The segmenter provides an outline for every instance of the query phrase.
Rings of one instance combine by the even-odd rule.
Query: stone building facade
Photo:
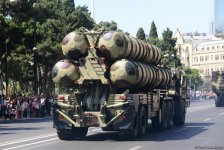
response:
[[[212,36],[206,36],[206,34],[201,34],[196,32],[191,34],[183,34],[177,29],[173,36],[175,38],[177,38],[176,47],[178,50],[178,54],[180,58],[181,62],[185,67],[189,67],[198,69],[199,70],[202,77],[206,78],[210,78],[211,74],[212,71],[223,70],[224,72],[224,40],[218,39]]]

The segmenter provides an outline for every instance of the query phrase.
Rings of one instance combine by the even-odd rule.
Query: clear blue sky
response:
[[[161,33],[168,27],[174,32],[178,27],[181,32],[196,32],[194,31],[209,33],[209,22],[213,20],[214,4],[214,0],[94,0],[95,4],[95,20],[97,24],[101,21],[113,21],[117,22],[118,28],[128,32],[133,36],[135,36],[139,28],[142,27],[147,35],[150,29],[151,23],[154,19],[156,25],[159,36],[161,36]],[[90,12],[91,10],[91,0],[74,0],[76,6],[79,5],[83,6],[84,5],[88,6]]]

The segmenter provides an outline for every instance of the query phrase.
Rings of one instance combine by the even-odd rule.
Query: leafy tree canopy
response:
[[[33,6],[34,0],[21,0],[17,6],[12,6],[8,3],[6,3],[6,16],[2,16],[2,5],[0,5],[0,32],[3,33],[4,29],[2,23],[4,19],[6,23],[5,26],[7,38],[6,41],[7,41],[8,59],[8,63],[10,71],[9,77],[17,80],[22,81],[30,80],[29,72],[33,70],[33,52],[32,50],[34,46],[38,48],[38,64],[45,67],[50,69],[61,57],[60,43],[65,35],[72,31],[75,31],[77,28],[84,27],[88,29],[92,29],[94,25],[94,21],[90,16],[87,6],[79,6],[75,7],[74,0],[38,0]],[[0,56],[4,56],[5,50],[3,46],[3,34],[0,34]],[[36,18],[36,35],[37,43],[38,44],[34,45],[34,18]],[[1,71],[5,73],[5,70]]]
[[[192,90],[194,87],[193,88],[194,84],[196,89],[198,89],[198,86],[199,88],[202,84],[203,86],[203,81],[201,77],[198,69],[192,68],[192,69],[188,67],[186,68],[185,69],[185,73],[188,79],[188,85],[192,86],[191,87]]]
[[[158,38],[157,29],[156,25],[155,25],[154,21],[152,21],[150,30],[149,34],[149,38]]]
[[[146,40],[145,35],[145,33],[142,27],[140,28],[139,28],[136,35],[137,39],[144,40]]]
[[[108,22],[106,21],[101,21],[100,23],[96,24],[95,23],[94,30],[98,30],[103,28],[107,30],[115,30],[116,31],[118,29],[117,24],[115,21]]]

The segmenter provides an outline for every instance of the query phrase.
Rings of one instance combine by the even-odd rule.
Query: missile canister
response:
[[[127,59],[124,59],[117,61],[113,64],[112,65],[110,69],[110,79],[112,83],[116,86],[120,88],[162,88],[167,87],[170,83],[172,79],[171,78],[171,73],[167,68],[159,67],[153,65],[149,65],[138,62],[126,60]]]
[[[80,78],[80,73],[78,67],[77,67],[71,63],[67,60],[62,60],[58,62],[54,65],[54,66],[52,70],[52,78],[54,83],[64,86],[68,86],[75,82],[76,81]]]
[[[146,42],[124,34],[119,32],[114,31],[110,31],[103,34],[103,35],[99,40],[98,46],[99,48],[99,56],[105,57],[105,58],[113,60],[124,59],[128,59],[143,62],[143,63],[156,65],[160,63],[161,61],[161,50],[155,46]]]
[[[88,41],[84,34],[80,32],[71,32],[65,36],[61,44],[62,48],[62,50],[63,54],[69,58],[69,59],[73,60],[77,60],[82,57],[86,57],[88,55],[88,51],[89,45]]]

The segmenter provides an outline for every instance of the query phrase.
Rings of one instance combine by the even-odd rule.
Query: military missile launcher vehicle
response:
[[[215,103],[216,107],[219,107],[224,106],[224,72],[220,71],[213,71],[212,74],[212,89],[215,94],[216,94]]]
[[[53,105],[53,118],[54,126],[57,130],[58,137],[62,140],[69,140],[86,136],[89,127],[100,127],[104,130],[118,131],[119,134],[134,138],[145,134],[148,124],[148,120],[151,120],[152,128],[163,130],[167,129],[174,125],[180,126],[185,124],[185,119],[186,109],[189,105],[189,100],[187,97],[187,91],[186,78],[183,71],[176,69],[172,70],[161,66],[162,54],[159,48],[146,42],[134,38],[117,31],[91,31],[81,28],[79,32],[70,32],[62,41],[62,49],[63,53],[67,59],[59,61],[52,69],[52,79],[59,87],[59,91],[56,99]]]

